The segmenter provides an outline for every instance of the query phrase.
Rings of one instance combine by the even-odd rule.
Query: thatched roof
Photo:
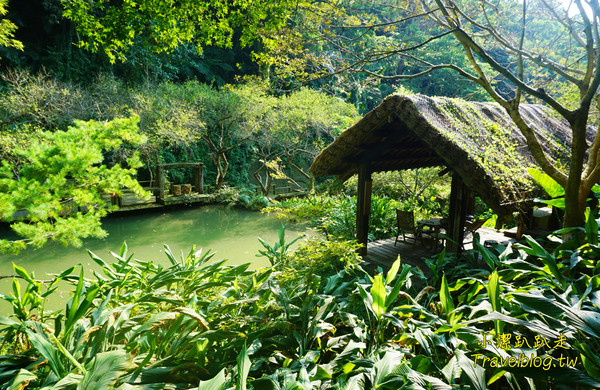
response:
[[[532,181],[525,168],[535,165],[524,138],[503,108],[494,103],[477,103],[447,98],[434,98],[421,95],[402,96],[391,95],[353,126],[345,131],[331,144],[317,156],[310,169],[313,176],[335,175],[344,180],[356,173],[361,164],[368,163],[372,172],[377,172],[436,166],[446,166],[459,175],[468,187],[499,215],[505,215],[517,210],[519,202],[531,197]],[[555,160],[568,161],[568,147],[571,143],[571,133],[568,124],[551,117],[543,106],[522,104],[520,110],[525,120],[532,124],[545,149]]]

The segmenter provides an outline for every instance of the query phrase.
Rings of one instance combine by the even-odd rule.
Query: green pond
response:
[[[252,263],[253,268],[270,266],[268,260],[263,257],[257,257],[258,250],[263,248],[257,238],[261,238],[272,245],[278,240],[278,234],[281,223],[275,216],[261,213],[227,208],[220,206],[206,206],[202,207],[189,208],[122,216],[111,216],[103,222],[104,229],[110,234],[104,239],[85,239],[81,248],[66,247],[55,243],[50,243],[39,249],[28,248],[17,255],[0,255],[0,275],[9,275],[14,274],[12,262],[35,274],[36,278],[47,279],[49,274],[58,273],[76,264],[83,264],[87,275],[92,275],[86,271],[99,268],[86,253],[88,249],[106,261],[112,261],[111,251],[118,253],[122,243],[126,241],[130,254],[134,252],[134,258],[166,265],[171,265],[164,253],[163,245],[167,244],[177,257],[183,251],[186,255],[193,246],[214,252],[213,260],[228,259],[228,264]],[[308,230],[304,226],[294,225],[286,228],[286,240],[291,241]],[[0,284],[0,292],[6,294],[11,290],[11,279],[1,279]],[[7,306],[0,304],[0,316],[6,311]]]

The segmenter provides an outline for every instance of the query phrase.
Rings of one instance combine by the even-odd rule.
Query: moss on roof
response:
[[[346,130],[315,159],[310,171],[316,176],[336,175],[344,179],[356,173],[360,164],[368,162],[373,172],[411,168],[419,166],[444,165],[453,169],[474,192],[499,214],[506,214],[515,210],[519,202],[531,198],[532,181],[525,168],[535,165],[524,138],[505,110],[495,103],[468,102],[458,99],[413,95],[409,96],[391,95],[353,126]],[[571,142],[571,134],[569,125],[552,117],[547,109],[539,105],[521,104],[520,109],[523,118],[532,125],[546,152],[557,162],[568,161],[568,148]],[[368,153],[373,148],[377,153]]]

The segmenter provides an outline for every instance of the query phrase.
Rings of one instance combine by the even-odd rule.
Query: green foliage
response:
[[[449,175],[439,176],[439,168],[421,168],[417,169],[389,172],[382,172],[373,174],[373,194],[386,197],[399,201],[401,209],[414,211],[417,219],[427,219],[434,216],[448,215],[448,205],[446,201],[450,196],[450,179]],[[345,182],[343,192],[354,195],[356,191],[358,178],[354,176]]]
[[[357,112],[353,106],[327,94],[306,88],[302,88],[287,95],[282,95],[275,99],[264,96],[264,104],[270,105],[270,109],[266,111],[258,132],[251,145],[252,150],[260,163],[254,174],[264,194],[268,196],[274,178],[289,183],[300,189],[306,190],[311,180],[307,170],[315,156],[342,131],[354,123],[357,119]],[[253,92],[254,96],[260,96],[257,92]],[[250,91],[258,87],[254,86]]]
[[[104,123],[93,121],[78,121],[66,131],[40,132],[40,140],[35,140],[26,148],[17,148],[14,152],[22,163],[19,167],[5,160],[0,169],[0,218],[4,221],[11,223],[11,228],[23,239],[12,241],[4,239],[0,241],[0,250],[17,251],[29,244],[41,247],[49,238],[65,244],[81,245],[80,239],[91,236],[101,237],[105,234],[100,225],[100,218],[106,215],[111,209],[102,194],[120,194],[123,188],[129,188],[139,196],[145,196],[145,192],[134,178],[140,162],[136,152],[124,161],[128,167],[116,164],[110,168],[103,164],[105,153],[116,150],[123,155],[128,148],[136,147],[144,141],[137,128],[138,118],[133,116]]]
[[[331,237],[344,240],[353,240],[356,235],[356,197],[344,196],[310,195],[303,198],[291,198],[281,202],[275,206],[266,208],[265,212],[276,212],[279,216],[295,221],[302,221],[307,220]],[[395,209],[401,207],[399,203],[391,199],[381,196],[373,196],[371,200],[371,211],[369,223],[369,237],[370,241],[395,235]]]
[[[354,241],[329,240],[318,237],[311,237],[299,243],[297,248],[289,255],[284,275],[292,279],[306,279],[313,274],[317,274],[324,278],[329,276],[334,275],[343,270],[347,273],[349,273],[360,265],[361,260],[357,253],[359,245]]]
[[[23,50],[23,45],[20,41],[15,39],[14,33],[17,27],[14,23],[7,19],[3,18],[0,21],[0,46],[7,47],[13,47],[19,50]],[[6,8],[9,0],[0,0],[0,15],[4,16],[8,12]]]
[[[259,32],[266,30],[275,30],[282,26],[294,3],[282,2],[275,5],[269,2],[233,2],[226,0],[207,3],[191,3],[177,4],[165,3],[157,4],[151,1],[126,2],[118,4],[103,0],[92,4],[78,0],[61,0],[64,17],[74,22],[81,37],[80,46],[94,52],[103,51],[113,63],[117,59],[125,62],[129,49],[135,45],[152,48],[156,52],[169,52],[186,42],[193,42],[197,44],[197,51],[202,52],[203,46],[232,47],[235,33],[240,34],[236,37],[242,45],[249,45],[259,38]]]
[[[311,239],[293,252],[285,250],[283,264],[266,270],[248,270],[248,265],[230,266],[194,248],[178,259],[165,247],[170,266],[166,267],[134,259],[124,244],[111,263],[90,254],[101,270],[86,278],[82,270],[69,269],[51,280],[44,299],[29,299],[27,312],[14,300],[42,293],[44,286],[25,270],[14,268],[26,287],[3,298],[13,304],[14,318],[0,317],[0,332],[4,335],[0,360],[0,389],[27,383],[29,388],[59,387],[90,388],[92,382],[103,388],[250,388],[363,388],[367,385],[383,389],[414,388],[464,389],[507,388],[533,389],[563,385],[579,388],[600,387],[600,325],[598,321],[599,253],[598,241],[564,242],[557,237],[550,243],[531,240],[513,247],[477,248],[459,260],[450,258],[443,275],[433,284],[421,271],[396,261],[388,272],[363,276],[359,266],[345,273],[342,263],[356,261],[353,244]],[[45,313],[42,302],[56,297],[58,279],[72,281],[71,298],[62,312]],[[509,358],[538,359],[536,365],[508,365]],[[597,233],[598,224],[593,215],[588,221],[589,237]],[[530,345],[515,346],[519,340]]]
[[[299,237],[288,243],[286,242],[285,237],[285,227],[282,223],[278,235],[278,241],[272,246],[266,243],[263,239],[259,238],[258,239],[261,244],[265,249],[263,250],[259,250],[259,255],[267,258],[271,264],[272,267],[279,266],[285,266],[287,258],[288,252],[293,244],[302,237]]]

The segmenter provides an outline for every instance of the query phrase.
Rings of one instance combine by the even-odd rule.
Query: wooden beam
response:
[[[359,254],[363,256],[367,254],[367,248],[369,221],[371,202],[372,182],[371,173],[367,164],[362,164],[359,169],[357,201],[357,217],[356,221],[357,233],[357,242],[363,246],[359,250]]]
[[[449,167],[445,167],[444,169],[439,172],[438,171],[438,176],[441,177],[449,173],[450,171],[451,173],[451,168]]]
[[[462,247],[462,243],[464,239],[464,234],[466,215],[469,197],[468,190],[461,178],[456,172],[453,172],[452,176],[450,200],[450,206],[448,224],[448,236],[450,239],[447,243],[447,250],[450,252],[459,253]]]
[[[372,173],[377,172],[394,171],[419,168],[432,167],[448,164],[444,160],[424,159],[421,160],[417,159],[413,159],[410,161],[405,161],[391,160],[385,164],[385,167],[380,167],[372,166]],[[360,168],[353,165],[346,170],[338,172],[336,171],[331,172],[332,175],[336,175],[340,180],[345,181],[353,175],[358,172]]]

